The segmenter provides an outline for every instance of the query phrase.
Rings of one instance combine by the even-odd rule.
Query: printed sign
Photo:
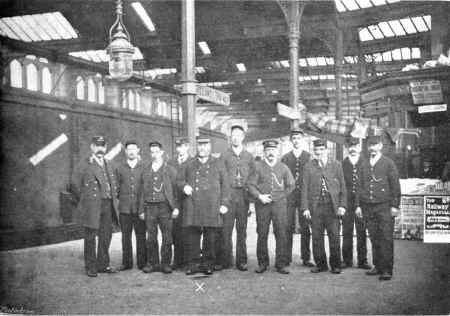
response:
[[[230,97],[227,93],[205,86],[197,85],[197,95],[199,98],[209,102],[221,105],[228,106],[230,105]]]
[[[441,86],[440,81],[436,80],[426,80],[422,81],[412,81],[409,83],[414,105],[415,104],[419,104],[421,105],[426,104],[430,104],[443,102],[443,98]]]
[[[434,104],[430,105],[423,105],[418,107],[418,113],[423,114],[423,113],[427,113],[438,112],[447,111],[447,104]]]
[[[433,243],[450,243],[450,212],[449,208],[450,204],[450,196],[424,196],[424,242]]]

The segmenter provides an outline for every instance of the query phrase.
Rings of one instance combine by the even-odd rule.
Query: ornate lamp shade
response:
[[[107,52],[109,55],[109,71],[111,78],[120,81],[124,81],[130,78],[133,73],[133,57],[135,49],[131,44],[129,39],[129,35],[122,21],[122,5],[121,0],[117,0],[117,6],[116,8],[117,18],[110,30],[110,43],[107,48]]]

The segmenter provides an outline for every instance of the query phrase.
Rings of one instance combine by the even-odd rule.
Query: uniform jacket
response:
[[[176,157],[167,161],[168,165],[172,166],[176,171],[175,184],[178,175],[179,174],[184,172],[184,169],[187,165],[193,158],[189,156],[184,162],[180,164],[178,161],[177,157]],[[176,183],[174,187],[174,197],[178,203],[179,208],[183,208],[183,203],[184,195],[182,191]]]
[[[360,202],[369,203],[378,203],[389,202],[390,206],[398,208],[400,204],[400,197],[401,193],[400,188],[399,176],[397,168],[394,162],[389,158],[383,155],[382,155],[373,167],[370,166],[370,162],[368,158],[364,159],[361,166],[359,178],[360,179],[359,188],[357,192],[357,206]]]
[[[100,193],[102,187],[106,185],[103,181],[102,169],[92,157],[87,157],[89,158],[82,159],[75,169],[71,181],[71,190],[73,194],[75,202],[78,204],[78,208],[80,215],[80,221],[82,226],[97,229],[99,228],[100,217],[101,213],[101,202],[102,198]],[[119,217],[118,212],[118,201],[117,194],[118,190],[114,168],[111,162],[105,161],[105,166],[110,182],[111,192],[114,211],[113,222],[118,225],[118,221]]]
[[[300,205],[300,196],[301,180],[303,175],[302,173],[304,166],[310,159],[310,154],[304,150],[297,159],[294,155],[292,150],[282,157],[281,161],[288,166],[294,178],[295,182],[295,188],[292,193],[288,197],[288,203],[298,205]],[[298,170],[299,174],[296,174],[296,170]]]
[[[347,157],[343,160],[342,165],[347,192],[347,196],[348,200],[354,199],[356,196],[356,191],[358,190],[359,184],[359,173],[361,168],[362,162],[365,159],[361,156],[360,156],[356,164],[354,166],[350,161],[348,157]]]
[[[126,160],[119,164],[116,169],[116,176],[118,184],[119,212],[124,214],[137,213],[138,205],[138,194],[139,184],[144,165],[144,164],[140,159],[137,163],[134,169],[131,169]]]
[[[317,207],[320,197],[322,186],[322,176],[325,180],[325,182],[330,195],[334,210],[336,213],[339,207],[347,208],[347,194],[342,167],[340,162],[331,160],[328,161],[324,168],[320,167],[317,160],[313,159],[306,164],[303,171],[303,174],[301,190],[301,209],[304,210],[308,209],[313,215]]]
[[[206,163],[202,164],[197,158],[191,159],[177,176],[177,183],[182,192],[185,185],[190,185],[193,189],[192,195],[188,196],[183,193],[184,197],[182,226],[220,227],[223,223],[219,210],[221,205],[229,207],[230,192],[230,188],[223,163],[220,159],[214,158],[210,156]]]
[[[272,167],[267,164],[265,160],[264,160],[256,164],[255,172],[250,175],[248,182],[249,192],[256,200],[260,194],[270,194],[273,201],[279,201],[287,198],[288,195],[294,190],[295,182],[293,177],[288,167],[283,162],[278,162]]]
[[[171,166],[164,162],[160,168],[162,168],[163,182],[163,192],[166,199],[171,209],[178,208],[178,204],[174,196],[174,189],[176,189],[176,170]],[[152,164],[151,162],[144,165],[139,184],[138,197],[139,205],[138,210],[139,214],[144,213],[145,209],[145,203],[147,199],[148,194],[153,191],[151,178],[153,173],[152,170]]]

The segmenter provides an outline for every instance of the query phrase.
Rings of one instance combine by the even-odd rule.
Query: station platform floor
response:
[[[84,274],[83,251],[83,241],[78,240],[52,245],[0,252],[1,277],[0,282],[0,313],[17,312],[25,314],[201,314],[402,314],[433,314],[450,315],[450,244],[427,244],[417,241],[395,240],[395,251],[394,278],[390,281],[379,281],[377,277],[365,275],[365,271],[355,268],[345,269],[342,274],[336,275],[328,272],[313,274],[299,263],[299,234],[294,237],[294,262],[290,268],[291,273],[287,275],[278,274],[273,267],[274,249],[275,244],[272,234],[269,241],[272,265],[269,271],[261,275],[253,272],[256,267],[256,230],[253,216],[249,219],[248,238],[249,271],[243,272],[233,269],[225,270],[206,277],[200,274],[192,278],[178,271],[168,275],[157,273],[145,274],[136,268],[111,275],[99,274],[98,278],[89,278]],[[111,265],[118,267],[121,263],[121,233],[115,233],[110,249]]]

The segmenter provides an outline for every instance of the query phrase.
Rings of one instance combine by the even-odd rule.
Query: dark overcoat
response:
[[[340,162],[331,160],[330,159],[324,168],[320,167],[317,160],[313,159],[304,166],[301,190],[301,210],[303,211],[307,209],[311,211],[311,215],[313,215],[319,201],[322,187],[322,176],[324,179],[332,201],[334,211],[337,212],[339,207],[347,208],[347,192],[342,167]]]
[[[294,156],[293,151],[290,151],[282,157],[281,162],[287,165],[291,172],[294,178],[295,182],[295,188],[289,196],[287,200],[289,205],[295,205],[298,207],[300,204],[300,191],[302,179],[302,174],[304,166],[311,158],[309,153],[303,150],[298,158]],[[298,174],[296,174],[296,170],[298,170]]]
[[[197,158],[190,160],[177,176],[177,182],[181,192],[186,184],[193,188],[193,193],[189,197],[184,194],[183,215],[183,226],[221,227],[223,223],[221,215],[219,211],[221,205],[229,207],[230,191],[230,187],[223,163],[221,160],[210,156],[206,163],[202,164]]]
[[[100,167],[91,156],[81,160],[74,170],[71,181],[71,189],[74,199],[78,206],[78,210],[80,215],[80,224],[85,227],[96,229],[100,228],[99,227],[101,211],[101,188],[107,184],[103,182],[103,178],[102,171]],[[113,207],[113,214],[112,218],[114,224],[118,225],[119,214],[118,213],[118,188],[113,163],[105,160],[105,166],[110,182]]]
[[[119,164],[116,169],[116,177],[118,185],[119,212],[125,214],[130,214],[130,212],[136,213],[138,208],[138,195],[139,183],[144,166],[143,160],[139,160],[135,166],[134,170],[128,165],[127,160]]]

